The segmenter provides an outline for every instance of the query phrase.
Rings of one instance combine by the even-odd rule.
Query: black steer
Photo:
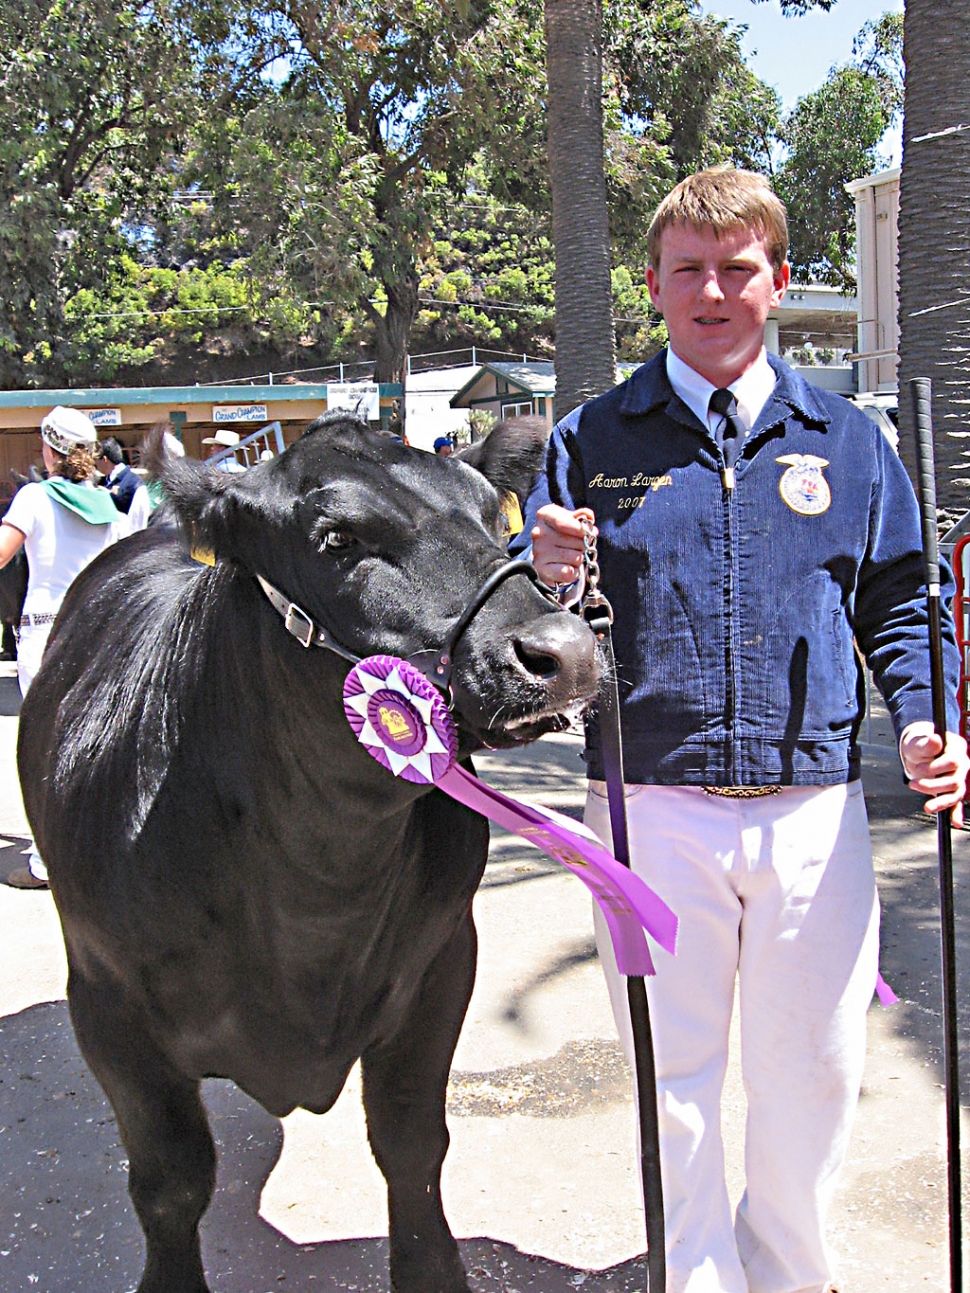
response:
[[[28,570],[26,557],[22,547],[0,572],[0,625],[2,629],[0,636],[0,659],[16,659],[16,641],[15,630],[19,625],[27,590]],[[30,479],[18,473],[11,473],[18,489]],[[42,478],[34,471],[37,480]]]
[[[438,1181],[448,1141],[444,1112],[448,1070],[473,984],[477,948],[470,906],[486,860],[488,822],[440,792],[394,778],[358,745],[344,715],[341,689],[349,664],[327,649],[306,649],[288,633],[254,576],[262,575],[357,656],[439,649],[463,608],[506,556],[498,490],[526,492],[543,447],[533,431],[524,451],[513,426],[480,453],[479,469],[395,445],[348,417],[325,417],[279,458],[236,478],[178,459],[162,464],[165,489],[194,544],[215,554],[215,565],[199,564],[177,532],[145,532],[108,549],[71,588],[21,715],[19,765],[31,829],[47,864],[68,950],[70,1010],[81,1049],[113,1105],[130,1162],[130,1190],[148,1245],[140,1293],[190,1293],[207,1289],[196,1230],[213,1192],[215,1153],[198,1087],[203,1076],[229,1076],[274,1115],[330,1109],[359,1057],[370,1144],[388,1185],[391,1285],[399,1293],[466,1293],[466,1276],[442,1210]],[[558,610],[523,576],[505,581],[477,613],[457,645],[452,685],[462,752],[531,739],[561,723],[564,709],[596,691],[594,636],[576,618]]]
[[[2,638],[0,638],[0,651],[5,659],[16,659],[16,642],[15,631],[21,619],[28,584],[28,568],[26,558],[22,548],[0,571],[0,625],[2,625]]]

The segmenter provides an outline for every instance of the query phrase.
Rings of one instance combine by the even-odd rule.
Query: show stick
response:
[[[937,812],[942,954],[944,1051],[948,1177],[950,1280],[951,1293],[963,1293],[960,1134],[960,1108],[956,960],[951,823],[949,811]],[[936,495],[930,378],[921,377],[910,380],[917,442],[917,487],[922,521],[923,547],[926,575],[933,720],[936,733],[945,743],[947,726],[941,626],[940,573],[937,530]]]

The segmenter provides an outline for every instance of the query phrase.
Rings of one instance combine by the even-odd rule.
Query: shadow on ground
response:
[[[9,873],[25,865],[25,854],[31,843],[29,837],[4,833],[0,833],[0,882],[6,883]]]
[[[14,717],[20,714],[21,695],[16,675],[11,677],[0,677],[0,716]]]
[[[869,748],[864,752],[863,775],[882,908],[881,931],[881,971],[901,999],[891,1010],[893,1030],[912,1052],[934,1067],[938,1084],[943,1082],[942,992],[939,877],[936,824],[921,809],[922,800],[905,786],[895,752]],[[970,832],[953,828],[952,843],[958,971],[958,994],[961,1094],[963,1105],[970,1106],[970,995],[970,924],[967,907],[970,896]]]
[[[78,1053],[65,1002],[34,1006],[0,1022],[0,1288],[7,1293],[114,1293],[136,1286],[143,1261],[142,1237],[127,1197],[127,1165],[111,1110]],[[203,1226],[203,1247],[210,1284],[217,1293],[256,1293],[284,1289],[356,1290],[360,1293],[387,1293],[387,1239],[371,1236],[317,1244],[294,1244],[257,1216],[262,1187],[282,1152],[281,1125],[228,1081],[209,1080],[204,1090],[220,1155],[217,1191]],[[463,1255],[475,1293],[566,1293],[581,1287],[588,1293],[630,1293],[643,1287],[644,1275],[637,1260],[596,1274],[553,1262],[481,1236],[462,1242]]]

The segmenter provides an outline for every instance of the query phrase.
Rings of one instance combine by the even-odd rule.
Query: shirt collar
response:
[[[666,357],[668,352],[662,351],[635,371],[628,380],[617,387],[620,414],[637,418],[663,408],[671,417],[686,424],[696,424],[696,416],[675,393],[667,375]],[[767,354],[767,362],[776,380],[773,392],[758,417],[769,426],[783,421],[794,410],[811,422],[823,425],[830,423],[831,414],[821,398],[821,394],[775,354]],[[578,422],[583,405],[574,412]],[[710,425],[703,417],[700,425]]]
[[[750,430],[773,392],[776,382],[776,375],[769,362],[763,346],[755,363],[728,387],[737,400],[739,416],[746,429]],[[717,388],[677,356],[672,348],[668,348],[666,362],[667,377],[673,390],[698,418],[702,424],[712,429],[720,420],[720,415],[709,413],[710,398]]]

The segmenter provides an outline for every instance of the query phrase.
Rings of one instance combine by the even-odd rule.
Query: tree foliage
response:
[[[479,188],[451,206],[438,236],[419,263],[421,305],[412,336],[412,348],[417,352],[472,344],[498,350],[552,356],[554,339],[554,262],[551,229],[547,215],[496,198]]]
[[[542,0],[464,0],[458,7],[417,0],[126,0],[110,9],[99,0],[27,0],[0,13],[0,381],[5,385],[87,384],[181,365],[184,376],[229,375],[288,362],[293,368],[371,355],[385,379],[399,371],[406,351],[470,344],[541,354],[554,352],[554,265],[547,156],[547,94]],[[623,358],[646,353],[660,338],[642,282],[644,216],[674,181],[698,166],[725,161],[772,173],[793,211],[793,248],[801,271],[844,283],[850,271],[851,223],[841,183],[869,168],[876,122],[898,110],[901,71],[896,14],[866,24],[857,41],[852,71],[841,70],[783,121],[777,95],[747,68],[740,43],[743,28],[702,14],[695,0],[607,0],[603,33],[603,139],[617,347]]]
[[[163,183],[159,161],[176,150],[191,108],[177,87],[184,77],[191,87],[191,50],[177,12],[164,0],[106,6],[95,0],[26,1],[4,6],[0,18],[0,269],[0,377],[6,385],[43,378],[65,362],[64,303],[79,289],[104,282],[124,244],[126,215],[135,209],[148,210]]]
[[[700,14],[695,5],[681,0],[625,0],[607,6],[609,54],[618,74],[620,99],[627,121],[647,123],[666,146],[668,170],[674,182],[703,167],[725,162],[761,169],[768,163],[772,141],[778,129],[781,105],[776,93],[757,79],[746,64],[741,44],[744,29],[718,17]]]
[[[789,153],[775,174],[775,189],[788,207],[793,275],[798,281],[815,281],[854,288],[855,207],[853,198],[845,191],[845,184],[874,170],[878,145],[891,118],[878,80],[855,66],[833,69],[819,90],[800,99],[785,121],[780,135]]]
[[[905,67],[903,57],[904,13],[890,11],[865,23],[853,42],[853,61],[862,72],[876,80],[886,112],[895,119],[902,113],[904,103]]]
[[[470,0],[460,11],[430,0],[401,0],[376,5],[369,0],[328,0],[295,5],[270,0],[257,10],[242,5],[234,17],[230,59],[215,65],[224,97],[232,101],[250,65],[283,69],[276,84],[261,83],[262,101],[212,124],[197,159],[199,181],[234,196],[236,221],[247,234],[253,272],[263,279],[280,272],[312,300],[331,296],[355,303],[371,330],[380,379],[398,376],[418,305],[418,256],[428,247],[449,203],[449,188],[484,144],[502,145],[509,166],[527,153],[529,113],[537,121],[538,83],[521,96],[515,90],[529,81],[502,79],[502,64],[510,36],[521,60],[533,40],[529,25],[508,0]]]

